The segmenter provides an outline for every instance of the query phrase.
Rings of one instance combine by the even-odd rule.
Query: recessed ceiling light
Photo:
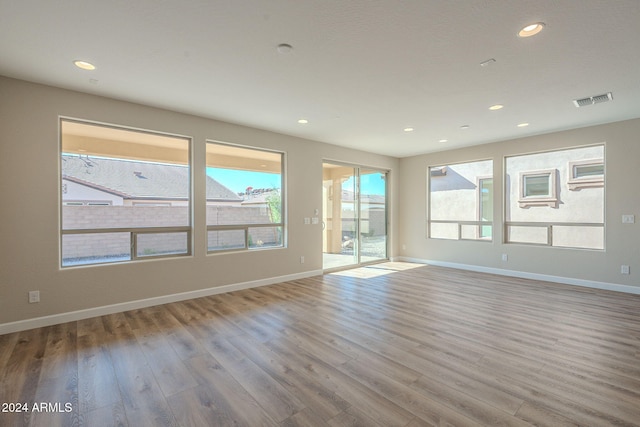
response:
[[[441,143],[445,143],[449,141],[446,139],[440,139],[439,142]]]
[[[489,59],[484,61],[480,63],[481,68],[482,67],[486,67],[496,62],[497,61],[493,58],[491,58]]]
[[[470,127],[470,125],[462,125],[460,128],[464,130],[469,129]]]
[[[308,120],[306,119],[299,119],[297,122],[300,124],[308,124]]]
[[[503,106],[505,105],[497,104],[496,104],[489,107],[489,110],[496,111],[494,110],[499,110],[505,107]]]
[[[290,53],[293,49],[293,48],[290,44],[282,43],[277,46],[277,51],[281,54],[286,54]]]
[[[525,123],[520,123],[516,126],[519,127],[525,127],[529,126],[529,123],[523,122]]]
[[[404,127],[404,132],[410,132],[414,131],[414,128],[410,127],[406,127],[405,129]]]
[[[542,31],[545,26],[545,24],[541,22],[537,22],[539,23],[534,23],[526,26],[519,31],[518,34],[519,37],[530,37],[537,34]]]
[[[84,70],[88,70],[91,71],[96,69],[95,65],[92,64],[88,62],[80,60],[73,61],[75,66]]]

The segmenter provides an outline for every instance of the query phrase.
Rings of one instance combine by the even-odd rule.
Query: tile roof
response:
[[[62,178],[76,182],[129,199],[188,199],[189,191],[189,170],[187,166],[84,156],[62,154],[61,159]],[[211,177],[207,176],[207,201],[242,201],[241,197]]]

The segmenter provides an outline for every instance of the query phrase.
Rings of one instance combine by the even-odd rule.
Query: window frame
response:
[[[287,218],[287,199],[286,182],[287,156],[286,151],[246,145],[211,139],[206,139],[205,153],[210,144],[256,151],[280,155],[280,182],[281,214],[280,222],[276,223],[246,223],[232,224],[206,225],[207,255],[213,255],[224,254],[232,252],[238,252],[285,249],[288,245]],[[226,249],[211,249],[209,245],[209,231],[232,231],[234,230],[243,231],[244,235],[244,243],[243,247],[233,247]],[[277,228],[279,227],[281,231],[281,244],[277,246],[255,247],[250,247],[250,229],[255,228]],[[205,169],[210,167],[205,159]],[[205,222],[208,221],[205,214]]]
[[[493,158],[485,158],[483,159],[444,163],[439,163],[433,166],[427,165],[426,175],[427,177],[427,196],[426,219],[426,239],[443,240],[485,242],[492,243],[494,236],[494,221],[482,221],[480,217],[480,192],[479,183],[483,180],[490,179],[495,180],[495,167]],[[436,220],[432,219],[432,179],[441,179],[447,177],[452,166],[469,164],[491,162],[492,175],[480,174],[475,177],[475,210],[474,217],[479,220]],[[457,237],[453,238],[447,237],[434,237],[432,234],[432,224],[455,224],[457,229]],[[473,229],[477,234],[477,238],[465,237],[464,230],[467,226]],[[482,227],[491,227],[491,237],[482,237]],[[495,195],[495,190],[492,199],[492,203],[495,203],[494,199]]]
[[[604,218],[606,211],[606,187],[604,183],[606,172],[606,142],[564,147],[525,153],[503,155],[503,178],[505,183],[503,193],[503,236],[502,243],[530,246],[539,246],[567,250],[606,251],[606,228]],[[568,179],[573,176],[572,165],[583,165],[600,164],[604,165],[601,185],[593,185],[593,187],[602,187],[603,191],[602,199],[603,217],[602,221],[598,222],[541,221],[521,220],[508,220],[510,208],[509,195],[510,188],[508,184],[510,172],[508,166],[508,159],[541,154],[558,153],[583,149],[595,148],[600,146],[603,154],[593,159],[570,161],[564,164],[568,166]],[[558,230],[563,228],[602,230],[602,239],[594,245],[571,245],[559,244],[554,236]],[[534,242],[511,239],[512,227],[529,228],[536,228],[541,229],[542,242]],[[519,175],[543,171],[555,171],[556,182],[553,188],[556,192],[556,207],[560,206],[561,201],[557,192],[562,190],[564,184],[558,180],[566,176],[567,172],[556,169],[541,169],[536,171],[518,171]],[[520,178],[518,194],[518,205],[522,200],[523,192],[522,181]]]
[[[598,158],[596,159],[589,159],[577,161],[572,161],[568,162],[568,172],[569,174],[567,184],[569,190],[575,191],[584,188],[604,187],[605,166],[603,158]],[[599,166],[602,165],[603,173],[601,174],[582,177],[577,177],[577,168],[585,166]]]
[[[524,208],[535,206],[548,206],[554,208],[558,206],[557,189],[557,169],[541,169],[543,170],[519,171],[519,197],[518,201],[519,207]],[[542,176],[548,176],[549,190],[547,195],[542,196],[538,195],[534,196],[527,196],[527,189],[526,182],[528,177],[539,177]]]
[[[477,188],[477,215],[478,221],[484,222],[484,224],[478,226],[478,240],[485,240],[492,241],[493,239],[494,205],[495,190],[493,185],[494,183],[494,175],[485,175],[483,176],[476,176]],[[484,187],[483,182],[491,180],[492,195],[491,193],[492,215],[491,224],[486,224],[486,221],[483,221],[483,210],[482,191]],[[491,232],[489,236],[484,235],[485,231],[484,230],[485,227],[490,227]]]
[[[193,189],[193,137],[173,133],[137,128],[129,126],[95,121],[65,116],[58,116],[58,190],[59,224],[58,228],[59,236],[59,268],[64,269],[83,267],[88,267],[137,262],[143,260],[150,260],[193,256],[193,208],[194,204]],[[63,181],[63,173],[61,159],[64,152],[63,147],[63,122],[99,127],[179,139],[183,139],[187,145],[188,189],[187,209],[188,225],[184,226],[139,227],[85,228],[63,229],[64,216],[63,211],[65,206],[91,206],[91,203],[74,202],[68,203],[63,200],[63,196],[66,192],[66,185]],[[92,235],[109,234],[129,233],[129,250],[128,259],[109,260],[105,261],[81,263],[64,263],[64,236],[81,235],[88,234]],[[186,233],[186,247],[184,253],[171,253],[156,255],[137,255],[138,236],[144,234],[171,234]],[[109,204],[99,206],[113,206],[109,201]]]

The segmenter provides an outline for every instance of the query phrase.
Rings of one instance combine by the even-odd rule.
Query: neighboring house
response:
[[[504,220],[506,224],[504,241],[511,242],[596,249],[602,249],[604,244],[604,145],[593,146],[507,157],[505,161],[505,205]],[[494,194],[493,189],[493,161],[486,161],[455,164],[430,168],[430,237],[450,239],[492,239],[491,226],[479,225],[479,221],[493,221]]]
[[[191,223],[189,211],[190,172],[188,167],[181,165],[64,154],[61,158],[62,182],[62,220],[63,230],[92,230],[94,234],[65,234],[62,259],[68,265],[98,258],[109,261],[130,259],[131,237],[128,233],[154,227],[188,227]],[[243,198],[211,177],[206,176],[207,225],[230,224],[262,224],[271,222],[268,208],[265,203],[246,206]],[[138,245],[144,245],[142,257],[146,254],[184,253],[188,247],[187,230],[147,233],[142,240],[138,238]],[[267,227],[251,230],[251,238],[263,245],[274,245],[279,239],[279,230]],[[228,234],[212,232],[209,241],[210,246],[217,246],[220,239],[235,242]],[[113,232],[103,232],[110,229],[119,229]],[[244,237],[239,241],[244,246]]]
[[[163,206],[186,206],[188,202],[190,176],[188,166],[177,165],[63,154],[61,158],[62,178],[62,197],[64,205]],[[238,204],[242,202],[242,197],[207,175],[207,205],[229,204]]]
[[[276,197],[280,195],[280,190],[276,189],[250,189],[252,190],[239,194],[243,200],[241,204],[244,206],[250,205],[255,206],[267,208],[270,197]]]
[[[491,240],[493,232],[492,227],[473,223],[481,221],[493,221],[493,162],[489,160],[441,166],[430,167],[430,176],[429,217],[431,222],[429,228],[429,236],[433,238],[456,239],[480,239]]]

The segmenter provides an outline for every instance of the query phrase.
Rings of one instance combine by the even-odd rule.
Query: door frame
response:
[[[324,247],[325,239],[324,220],[323,222],[322,235],[323,247],[322,251],[323,257],[323,271],[328,272],[354,268],[361,266],[375,264],[389,261],[389,245],[390,241],[389,234],[390,230],[389,221],[389,180],[390,170],[382,168],[328,159],[323,159],[322,164],[323,170],[325,164],[329,164],[344,167],[353,168],[354,172],[355,188],[354,214],[355,218],[355,233],[357,237],[354,241],[355,263],[337,267],[325,268],[324,261]],[[385,240],[385,258],[363,262],[361,251],[362,246],[361,225],[361,171],[363,169],[383,174],[385,176],[384,191],[384,210]],[[323,199],[322,207],[323,206],[322,218],[325,218],[324,208],[325,204]]]

